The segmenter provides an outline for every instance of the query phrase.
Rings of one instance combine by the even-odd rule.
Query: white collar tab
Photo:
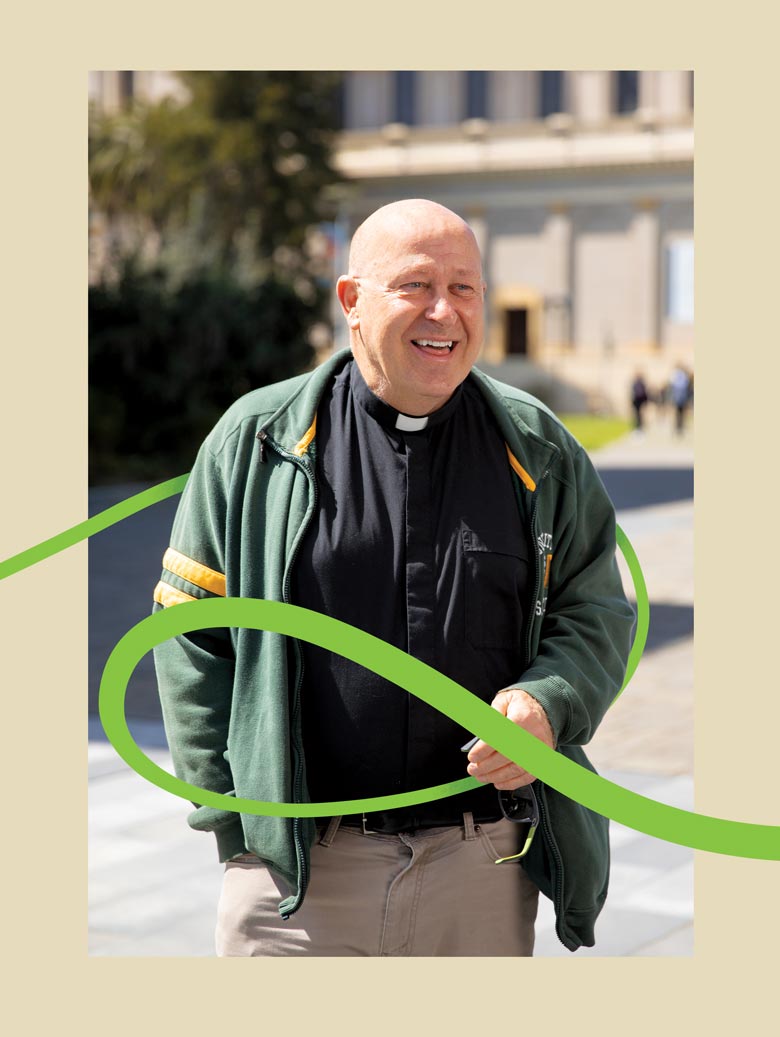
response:
[[[406,415],[399,412],[395,424],[396,429],[403,431],[419,431],[423,429],[427,426],[429,420],[428,416],[416,417]]]

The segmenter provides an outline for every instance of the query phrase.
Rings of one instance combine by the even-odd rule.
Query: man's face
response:
[[[348,285],[339,291],[351,330],[354,357],[369,387],[386,402],[407,415],[429,414],[442,406],[468,374],[482,346],[484,334],[484,286],[479,252],[471,231],[457,220],[436,215],[424,221],[394,221],[372,237],[370,250],[354,277],[342,279]]]

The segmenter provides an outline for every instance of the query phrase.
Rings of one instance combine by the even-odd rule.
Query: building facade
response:
[[[347,181],[339,196],[339,217],[330,237],[335,247],[333,273],[345,271],[347,241],[358,224],[378,206],[400,198],[429,197],[460,213],[473,226],[483,252],[488,290],[487,337],[483,366],[544,396],[553,405],[628,411],[628,386],[639,371],[653,390],[663,386],[676,363],[693,369],[693,73],[688,71],[493,71],[355,71],[342,74],[342,130],[334,163]],[[104,109],[118,109],[136,97],[149,101],[186,94],[172,72],[90,72],[89,98]],[[345,345],[346,331],[334,301],[333,338],[326,347]]]
[[[343,92],[344,127],[336,164],[352,186],[342,205],[340,241],[346,241],[359,222],[378,206],[402,197],[431,197],[461,214],[474,228],[483,252],[488,290],[488,331],[483,366],[499,365],[502,375],[547,393],[554,405],[578,405],[566,386],[580,390],[579,405],[627,412],[629,384],[640,371],[652,389],[662,387],[677,362],[693,368],[693,73],[685,71],[372,71],[345,73]]]

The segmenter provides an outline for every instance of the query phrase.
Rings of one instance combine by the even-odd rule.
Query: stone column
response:
[[[640,346],[658,347],[660,330],[660,264],[659,247],[660,243],[658,209],[657,201],[649,198],[637,199],[633,230],[636,261],[636,318],[632,339]]]
[[[691,73],[687,71],[674,70],[658,72],[657,108],[662,118],[673,119],[688,116],[691,111],[691,96],[690,85]]]
[[[657,71],[647,70],[639,71],[638,108],[641,110],[656,112],[658,108],[658,100],[659,78],[663,73]]]
[[[572,259],[572,223],[568,205],[558,204],[550,206],[545,231],[545,241],[546,245],[544,299],[545,310],[544,319],[544,344],[551,347],[567,346],[571,344],[572,330],[571,326],[572,314],[572,281],[571,277]]]
[[[351,130],[374,129],[382,126],[393,119],[392,102],[392,73],[385,71],[347,72],[346,83],[346,100],[345,129]]]
[[[102,107],[104,111],[112,113],[118,111],[121,107],[120,72],[113,70],[102,72]]]
[[[529,71],[493,71],[491,75],[490,106],[490,118],[497,121],[524,121],[534,119],[538,111],[537,73]]]
[[[572,91],[572,112],[576,119],[583,123],[601,123],[608,119],[612,111],[612,92],[611,73],[607,71],[596,71],[588,70],[577,72],[570,80]]]

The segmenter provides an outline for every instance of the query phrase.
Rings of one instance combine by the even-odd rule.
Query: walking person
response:
[[[670,395],[675,411],[675,430],[678,435],[682,435],[685,427],[685,414],[690,402],[692,393],[692,380],[687,370],[681,365],[677,365],[673,371],[670,379],[669,388]]]
[[[634,412],[635,428],[636,431],[642,431],[643,427],[643,410],[649,399],[649,395],[645,381],[641,373],[637,372],[632,382],[631,389],[631,404]]]

